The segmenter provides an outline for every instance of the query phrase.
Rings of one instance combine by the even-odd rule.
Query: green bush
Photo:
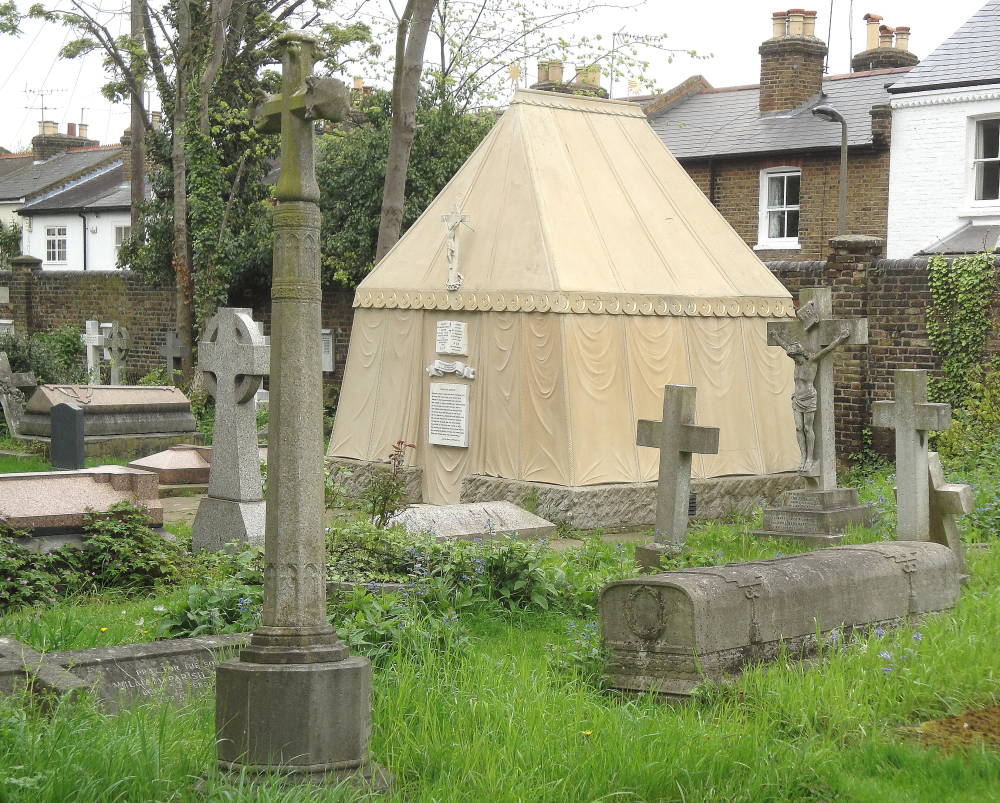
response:
[[[6,352],[14,372],[34,372],[37,383],[69,384],[86,382],[85,350],[79,334],[72,326],[62,326],[47,332],[40,332],[28,336],[18,333],[0,335],[0,351]]]
[[[248,585],[235,581],[228,581],[216,587],[193,585],[188,588],[187,594],[179,604],[169,607],[158,628],[159,635],[170,638],[183,638],[253,630],[259,623],[262,600],[262,587],[258,585]]]
[[[1000,366],[994,365],[975,373],[969,383],[970,395],[961,408],[955,410],[952,423],[948,430],[938,435],[935,440],[936,449],[945,458],[970,466],[993,458],[1000,449]]]

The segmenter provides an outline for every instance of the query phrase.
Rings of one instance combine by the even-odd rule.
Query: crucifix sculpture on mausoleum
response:
[[[659,462],[654,543],[636,549],[636,561],[646,568],[658,568],[661,557],[679,553],[683,547],[690,510],[690,485],[692,454],[717,454],[719,447],[719,428],[695,425],[696,399],[696,387],[684,385],[666,385],[664,389],[663,411],[661,421],[641,420],[637,422],[637,445],[659,449]]]
[[[449,213],[441,216],[441,221],[445,223],[446,233],[446,253],[448,265],[448,274],[445,287],[449,291],[455,292],[461,287],[464,277],[459,271],[458,253],[458,230],[461,225],[469,221],[469,216],[462,213],[460,204],[457,200]]]
[[[259,102],[252,111],[258,131],[281,134],[281,173],[276,187],[277,205],[274,212],[269,440],[262,621],[239,658],[219,664],[216,677],[216,727],[219,763],[225,770],[274,771],[302,780],[325,780],[383,788],[389,783],[386,772],[369,761],[371,668],[367,658],[351,657],[327,618],[322,396],[321,304],[318,189],[314,163],[314,121],[343,119],[349,111],[349,92],[342,82],[312,75],[317,56],[315,40],[300,32],[287,32],[275,41],[282,58],[282,92]]]

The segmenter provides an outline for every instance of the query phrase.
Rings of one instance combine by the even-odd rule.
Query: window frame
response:
[[[46,263],[51,264],[66,264],[68,260],[68,226],[64,225],[46,225],[45,232]],[[61,249],[62,258],[59,258],[59,253]],[[55,258],[50,257],[54,252]]]
[[[121,246],[131,235],[131,224],[115,224],[113,228],[114,244],[114,248],[116,259]]]
[[[800,250],[801,246],[798,233],[801,229],[801,208],[802,170],[801,166],[786,165],[767,168],[760,170],[758,204],[758,237],[754,250]],[[799,203],[791,205],[785,204],[780,207],[772,207],[768,204],[770,179],[779,176],[789,176],[794,174],[799,180]],[[777,211],[787,212],[792,211],[798,211],[798,229],[796,236],[775,238],[769,236],[770,213]]]
[[[980,165],[989,162],[1000,164],[1000,149],[996,157],[978,157],[980,146],[981,127],[984,122],[1000,122],[1000,115],[994,112],[989,114],[969,118],[968,168],[969,172],[968,201],[971,213],[982,212],[996,214],[1000,209],[1000,198],[982,199],[978,197],[980,180]]]

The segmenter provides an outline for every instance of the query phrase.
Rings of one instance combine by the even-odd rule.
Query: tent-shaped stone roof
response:
[[[781,316],[793,314],[789,294],[720,215],[652,131],[641,108],[632,103],[521,89],[494,128],[431,205],[359,286],[354,303],[358,307],[573,312],[702,316]],[[442,219],[457,204],[469,220],[457,229],[458,269],[464,280],[458,292],[445,292],[448,265],[446,229]]]

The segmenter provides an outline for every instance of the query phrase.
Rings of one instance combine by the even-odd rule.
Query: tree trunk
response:
[[[138,96],[133,90],[131,106],[131,168],[130,172],[131,232],[136,233],[140,224],[140,205],[144,199],[145,157],[145,117],[141,94],[143,87],[136,77]],[[142,41],[144,34],[144,21],[143,0],[131,0],[130,23],[130,35],[138,41]],[[135,70],[137,59],[133,59],[131,67]]]
[[[392,126],[387,161],[376,255],[376,262],[382,258],[399,239],[402,222],[407,170],[415,129],[416,107],[425,47],[436,0],[408,0],[397,31],[396,56],[392,97]]]
[[[190,72],[189,68],[191,27],[190,11],[186,0],[178,2],[177,20],[178,42],[177,50],[179,57],[176,65],[171,150],[173,185],[173,232],[172,261],[175,274],[176,302],[175,321],[182,351],[181,366],[184,383],[190,382],[193,377],[194,325],[194,281],[191,260],[188,225],[186,143]]]

